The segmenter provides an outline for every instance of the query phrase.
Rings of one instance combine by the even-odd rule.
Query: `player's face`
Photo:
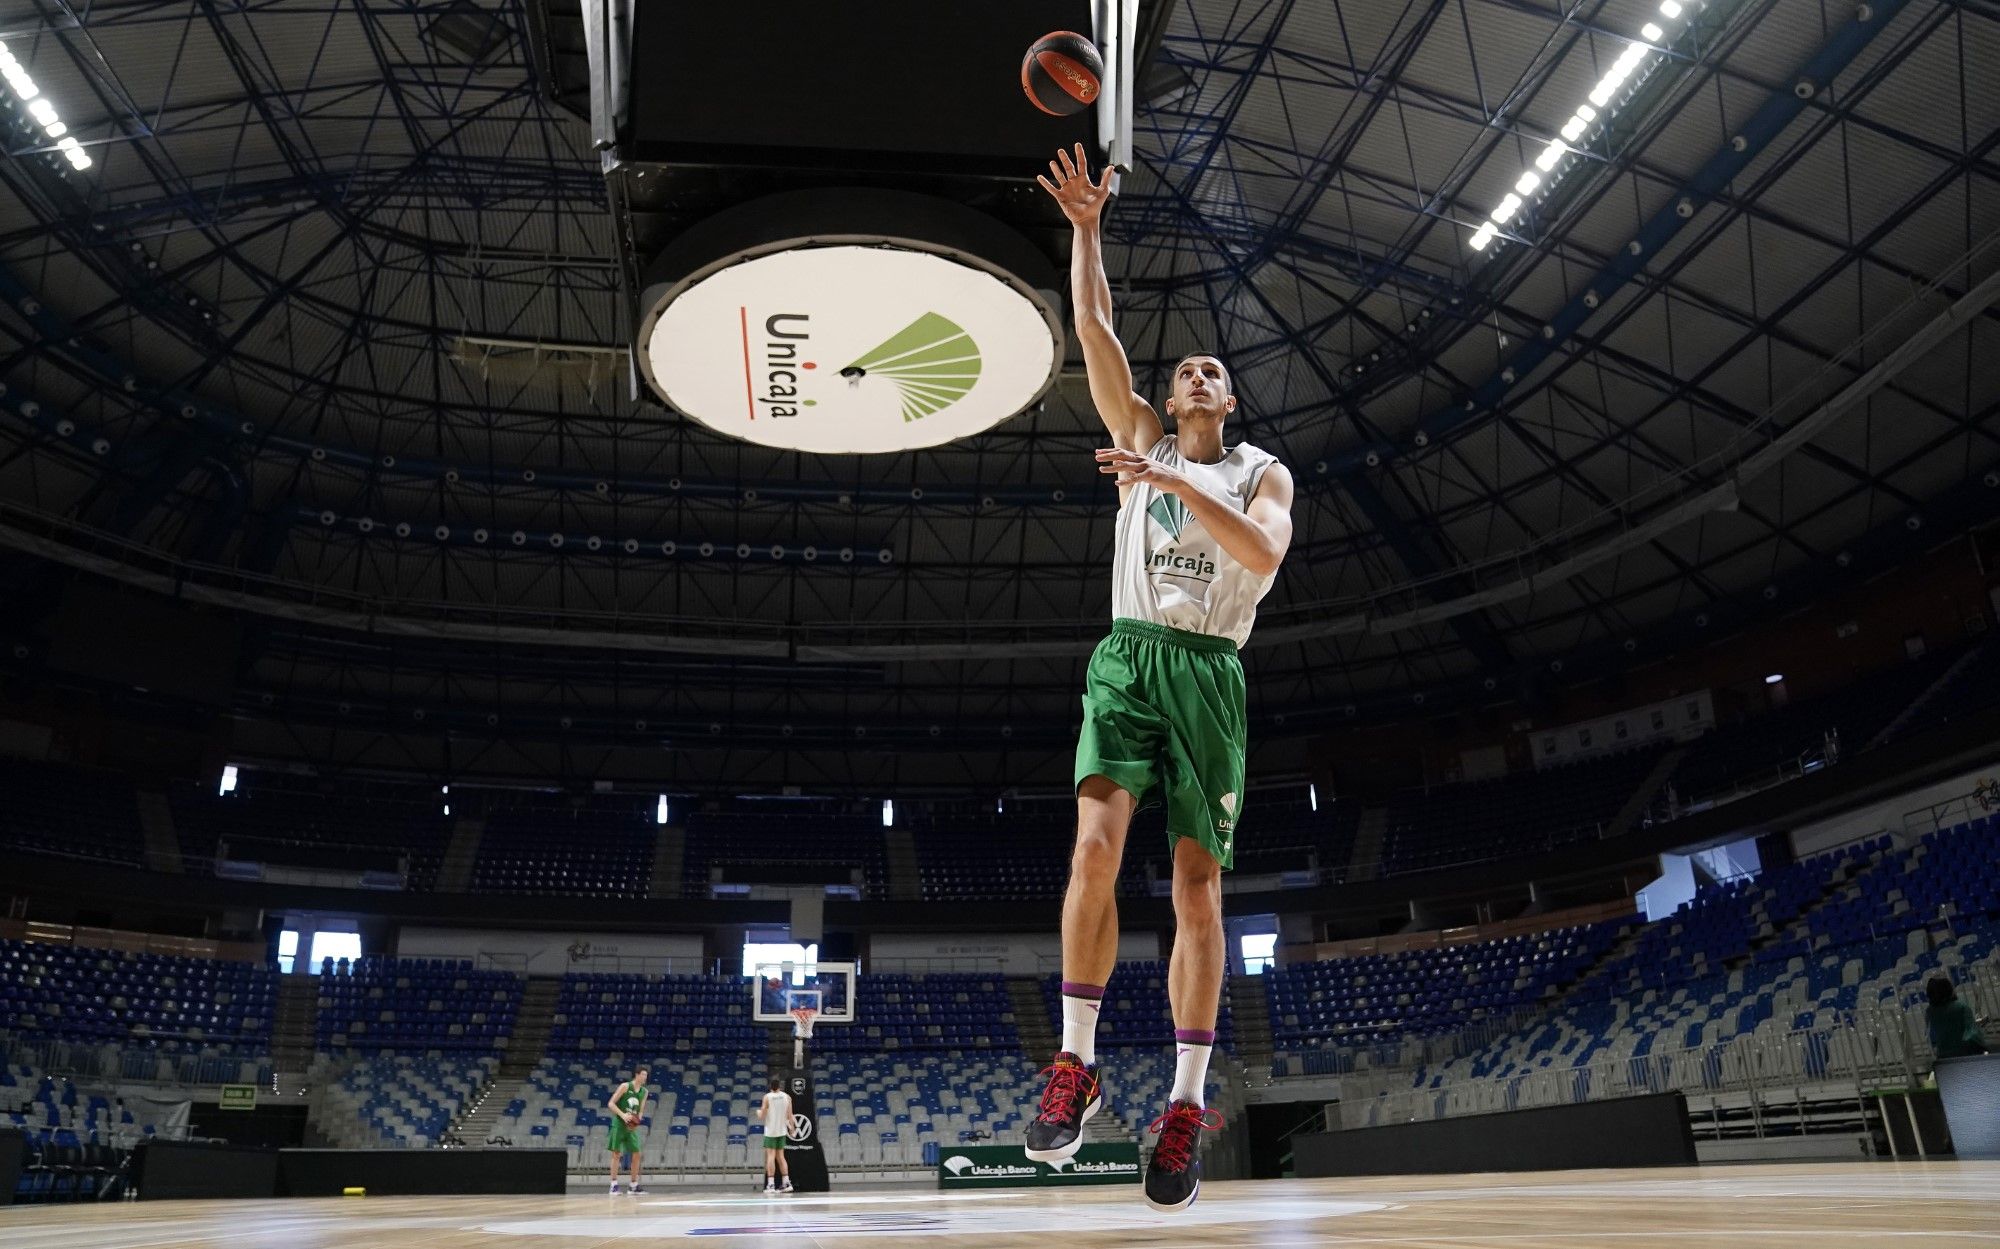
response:
[[[1178,416],[1200,415],[1220,418],[1232,411],[1235,405],[1226,369],[1219,360],[1210,356],[1195,356],[1180,362],[1174,378],[1171,411]]]
[[[642,1086],[648,1083],[649,1075],[646,1071],[641,1071],[634,1074],[632,1082],[635,1085]]]

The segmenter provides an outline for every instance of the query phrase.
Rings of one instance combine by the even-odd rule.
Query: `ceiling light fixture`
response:
[[[1546,180],[1540,175],[1555,175],[1558,166],[1599,118],[1599,110],[1610,108],[1619,90],[1649,56],[1660,55],[1670,32],[1657,22],[1648,21],[1639,29],[1643,41],[1630,41],[1590,91],[1585,102],[1580,104],[1534,159],[1535,171],[1524,171],[1514,184],[1514,192],[1503,198],[1471,235],[1470,244],[1475,251],[1484,251],[1503,227],[1521,210],[1521,197],[1534,193]],[[1680,0],[1659,0],[1658,13],[1669,22],[1680,18],[1685,9]]]
[[[40,125],[49,138],[56,141],[56,148],[74,169],[81,170],[91,166],[91,159],[58,116],[55,108],[4,43],[0,41],[0,73],[33,120]]]

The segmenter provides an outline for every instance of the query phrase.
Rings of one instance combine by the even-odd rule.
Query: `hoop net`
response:
[[[794,1021],[794,1037],[800,1039],[812,1039],[814,1023],[820,1011],[816,1006],[801,1006],[790,1007],[789,1013]]]

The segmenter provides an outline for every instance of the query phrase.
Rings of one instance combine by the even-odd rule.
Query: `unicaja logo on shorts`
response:
[[[1233,831],[1235,821],[1237,796],[1233,791],[1220,796],[1218,803],[1225,813],[1225,818],[1217,821],[1217,828],[1219,832],[1228,833]]]

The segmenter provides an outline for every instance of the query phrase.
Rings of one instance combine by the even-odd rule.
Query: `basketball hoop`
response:
[[[812,1038],[814,1023],[819,1013],[818,1007],[808,1006],[794,1006],[788,1011],[794,1022],[794,1035],[796,1039],[807,1040]]]

